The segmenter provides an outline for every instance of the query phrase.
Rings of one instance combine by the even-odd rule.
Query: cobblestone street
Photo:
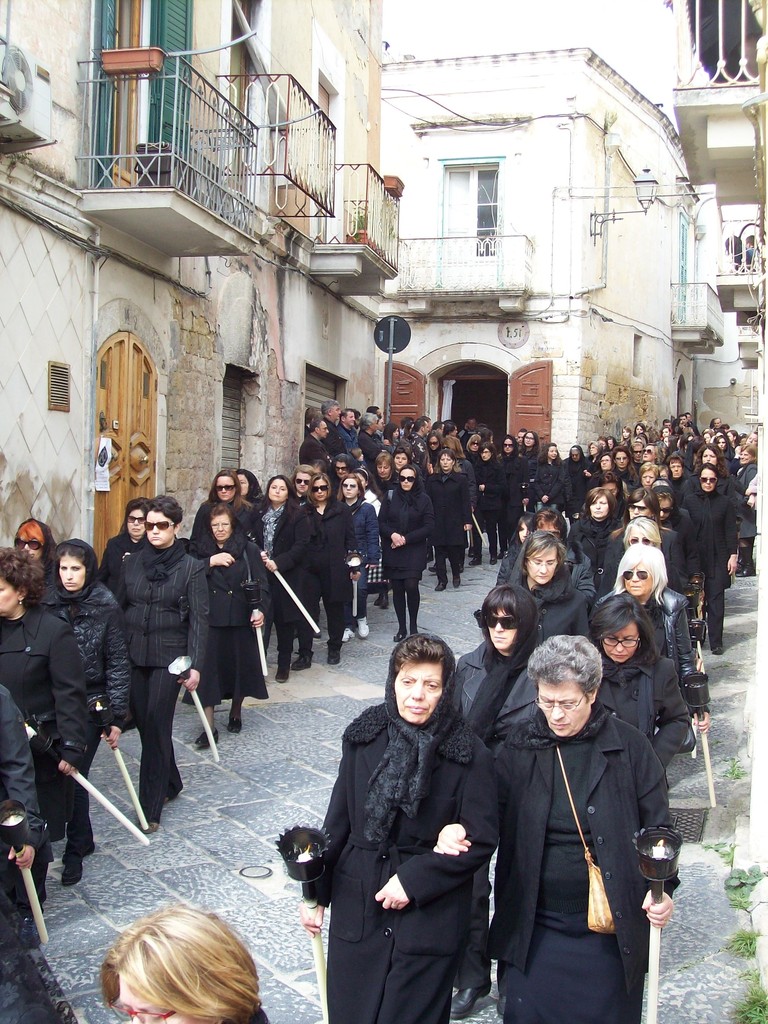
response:
[[[380,701],[396,621],[394,611],[377,609],[369,602],[370,637],[345,643],[339,668],[325,666],[325,644],[317,642],[313,669],[292,675],[287,685],[269,684],[271,699],[244,707],[242,734],[232,736],[225,731],[226,708],[219,713],[221,764],[191,745],[201,726],[192,708],[179,706],[175,723],[176,753],[185,787],[179,799],[166,807],[161,829],[144,849],[121,826],[91,802],[97,852],[86,861],[82,882],[71,889],[60,886],[60,860],[50,870],[46,916],[51,939],[43,953],[81,1024],[99,1024],[114,1018],[101,1002],[97,974],[105,951],[120,929],[142,914],[181,899],[216,911],[240,930],[250,945],[259,968],[265,1009],[272,1024],[313,1024],[321,1018],[309,940],[298,924],[299,884],[288,880],[275,848],[276,835],[288,825],[321,821],[336,774],[343,728],[368,703]],[[738,820],[748,810],[749,769],[743,723],[745,697],[754,670],[756,581],[738,581],[727,597],[726,650],[722,658],[707,657],[713,701],[712,753],[719,807],[708,815],[703,843],[684,846],[676,913],[663,938],[660,1020],[665,1024],[704,1024],[725,1021],[743,985],[744,962],[723,951],[729,935],[745,924],[746,916],[731,909],[722,886],[728,869],[712,845],[732,842]],[[434,576],[424,575],[421,627],[444,635],[459,656],[479,642],[479,632],[472,616],[495,579],[495,569],[486,565],[466,570],[461,590],[434,594]],[[671,802],[676,809],[708,805],[703,758],[677,757],[670,770]],[[116,766],[106,747],[98,756],[91,778],[132,818],[131,809]],[[138,736],[129,732],[122,745],[133,777],[138,777]],[[496,1021],[495,988],[472,1019],[483,1022]],[[248,878],[259,866],[271,869],[266,879]],[[270,674],[275,675],[272,643]]]

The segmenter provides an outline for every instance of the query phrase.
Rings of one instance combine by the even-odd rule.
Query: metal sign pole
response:
[[[395,332],[395,319],[390,316],[389,321],[388,362],[387,373],[387,397],[385,422],[389,423],[391,419],[392,393],[393,371],[394,340]]]

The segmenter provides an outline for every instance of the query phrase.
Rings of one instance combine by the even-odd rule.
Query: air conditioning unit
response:
[[[51,144],[52,140],[50,72],[17,45],[0,45],[0,153],[15,152]]]

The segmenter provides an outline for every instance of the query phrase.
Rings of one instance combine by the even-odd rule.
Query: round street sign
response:
[[[411,336],[411,330],[407,321],[400,316],[392,315],[379,319],[374,328],[374,340],[377,347],[385,353],[390,351],[390,338],[392,334],[392,353],[398,353],[404,350],[409,343]]]

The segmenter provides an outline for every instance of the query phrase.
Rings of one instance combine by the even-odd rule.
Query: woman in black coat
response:
[[[47,820],[51,841],[64,838],[66,825],[72,814],[74,783],[68,777],[82,762],[86,747],[88,718],[85,682],[82,659],[71,627],[40,606],[45,587],[44,566],[23,552],[0,548],[0,680],[9,691],[25,720],[40,735],[32,744],[36,788],[41,817]],[[45,898],[45,879],[49,860],[39,854],[31,869],[41,903]],[[24,917],[32,913],[20,878],[16,892],[16,903]],[[45,736],[53,740],[53,755],[43,749]]]
[[[529,536],[524,545],[517,566],[513,568],[509,582],[513,585],[519,585],[530,592],[536,601],[539,611],[537,638],[539,644],[549,637],[559,634],[588,636],[588,603],[584,594],[574,588],[566,562],[567,554],[565,546],[554,533],[543,531],[535,531]]]
[[[416,466],[410,466],[400,474],[398,484],[391,497],[385,496],[379,516],[379,527],[382,540],[382,554],[383,574],[392,582],[393,602],[398,620],[398,630],[393,639],[397,643],[407,636],[418,632],[418,612],[420,604],[419,583],[427,562],[427,539],[433,534],[435,521],[432,504],[424,489]],[[406,603],[410,629],[406,632]]]
[[[246,536],[230,505],[219,503],[210,510],[209,536],[200,538],[198,545],[199,556],[206,567],[209,604],[206,656],[201,674],[199,696],[216,741],[219,732],[214,727],[214,708],[225,699],[231,699],[227,731],[237,734],[242,730],[241,710],[244,697],[266,700],[268,695],[260,660],[255,631],[263,626],[271,604],[267,575],[259,550]],[[210,745],[204,729],[194,742],[199,749]],[[256,584],[247,589],[245,584]]]
[[[128,644],[132,665],[130,708],[142,741],[139,796],[152,833],[157,832],[164,804],[182,792],[183,784],[174,758],[172,728],[180,684],[190,691],[197,688],[204,663],[208,626],[208,592],[204,564],[187,554],[184,545],[177,535],[183,516],[183,509],[172,496],[158,496],[148,501],[146,523],[148,544],[141,552],[124,559],[118,598],[125,613]],[[168,673],[168,665],[181,656],[190,656],[192,664],[188,675],[182,680]]]
[[[615,576],[605,574],[606,554],[609,548],[612,533],[619,525],[616,500],[611,490],[596,486],[587,492],[581,514],[578,520],[572,524],[568,539],[573,543],[579,543],[590,562],[597,597],[609,592],[614,584]]]
[[[267,571],[271,596],[271,611],[277,637],[277,663],[276,682],[287,682],[292,667],[298,671],[311,666],[311,644],[308,652],[301,653],[291,667],[293,644],[296,626],[303,616],[275,574],[278,571],[296,594],[303,590],[303,566],[311,536],[311,521],[299,504],[292,482],[286,476],[276,475],[268,481],[266,495],[258,516],[254,523],[254,535]],[[306,491],[311,486],[311,476]]]
[[[146,514],[146,499],[142,498],[129,499],[126,505],[124,519],[119,533],[108,540],[96,578],[114,594],[118,592],[122,562],[127,555],[138,552],[146,542],[145,518]]]
[[[40,562],[44,569],[46,585],[50,587],[54,582],[54,564],[56,543],[51,530],[47,523],[31,518],[22,522],[15,533],[14,546],[17,550],[26,551],[32,559]]]
[[[691,489],[682,503],[690,514],[696,535],[702,570],[705,576],[705,612],[707,620],[710,648],[713,654],[723,654],[723,630],[725,599],[725,590],[730,587],[732,574],[736,572],[738,562],[736,515],[733,501],[724,493],[720,493],[716,468],[704,462],[699,469],[698,477],[690,482]]]
[[[506,434],[502,443],[502,467],[506,482],[506,499],[505,506],[506,512],[499,524],[502,555],[506,553],[520,517],[524,511],[523,501],[527,493],[527,461],[520,455],[517,439],[510,434]]]
[[[592,641],[601,653],[603,669],[600,700],[611,713],[639,729],[648,739],[665,769],[685,742],[690,726],[690,716],[679,685],[678,677],[671,659],[659,656],[652,623],[641,605],[628,594],[609,596],[593,614],[590,625]]]
[[[97,559],[92,547],[80,539],[70,539],[57,546],[55,563],[55,585],[45,598],[45,604],[51,612],[72,627],[83,662],[89,711],[86,752],[77,770],[86,777],[103,737],[112,749],[117,749],[128,711],[131,668],[125,636],[124,617],[115,597],[97,578]],[[89,795],[81,786],[75,788],[73,815],[67,826],[67,841],[63,856],[62,885],[75,885],[82,878],[82,859],[94,851],[94,839],[89,814]],[[105,711],[97,712],[95,706],[98,702]]]
[[[569,457],[565,465],[569,486],[569,491],[564,512],[571,523],[578,519],[581,513],[586,495],[591,486],[592,472],[587,463],[582,447],[577,444],[570,448]]]
[[[748,504],[748,498],[751,493],[751,486],[757,475],[757,460],[758,450],[756,445],[745,445],[741,447],[738,460],[740,464],[736,479],[738,495],[739,537],[739,566],[735,575],[742,577],[751,577],[756,575],[753,553],[754,542],[756,535],[756,510],[754,504]]]
[[[241,483],[235,470],[222,469],[215,475],[206,501],[201,504],[196,513],[189,541],[189,554],[196,558],[200,558],[199,547],[201,540],[209,535],[210,512],[213,506],[222,502],[231,505],[237,519],[247,534],[250,534],[255,516],[254,507],[243,497]]]
[[[499,547],[498,534],[499,524],[505,515],[506,478],[497,454],[495,446],[492,442],[486,442],[481,445],[475,471],[478,493],[478,502],[479,524],[488,537],[490,564],[497,564]],[[481,542],[475,549],[475,557],[478,565],[482,560],[482,547]]]
[[[447,584],[446,557],[451,563],[453,588],[459,588],[461,581],[460,575],[465,535],[471,528],[471,510],[467,478],[458,467],[455,455],[449,448],[441,451],[437,470],[427,478],[426,492],[432,504],[434,515],[434,526],[430,537],[435,553],[435,563],[438,581],[435,590],[445,591]]]
[[[313,477],[309,490],[309,502],[305,514],[309,518],[310,538],[304,565],[302,597],[309,613],[317,621],[321,596],[326,613],[328,634],[327,663],[333,665],[339,664],[344,632],[344,603],[352,600],[352,580],[360,577],[358,572],[352,573],[345,561],[348,552],[357,550],[353,517],[349,507],[335,498],[336,484],[332,489],[330,477],[323,472]],[[302,619],[297,626],[299,641],[299,657],[311,664],[313,633],[306,620]],[[414,466],[409,472],[418,473]]]
[[[557,511],[564,510],[567,504],[569,483],[560,458],[556,444],[552,443],[547,445],[539,457],[536,473],[529,493],[533,511],[537,511],[541,508],[552,508]]]
[[[324,823],[331,840],[322,877],[317,882],[318,909],[301,908],[302,923],[311,935],[320,933],[325,906],[332,906],[328,960],[329,1018],[336,1024],[448,1024],[456,959],[468,930],[473,874],[490,860],[496,841],[496,797],[491,754],[462,720],[455,703],[455,662],[449,647],[436,636],[412,636],[396,647],[390,660],[384,704],[366,709],[345,731],[341,764]],[[472,844],[459,857],[433,852],[440,831],[451,824]]]
[[[496,758],[500,807],[500,841],[495,876],[495,911],[490,930],[489,955],[507,962],[507,1023],[564,1020],[563,999],[567,998],[566,1018],[576,1024],[604,1020],[616,1024],[640,1024],[644,977],[648,960],[649,924],[664,927],[674,908],[669,894],[677,881],[666,882],[663,902],[656,905],[638,868],[633,838],[641,828],[669,824],[668,796],[663,767],[644,735],[609,713],[598,697],[601,675],[600,655],[585,638],[554,636],[536,650],[528,662],[528,671],[537,689],[538,712],[511,734]],[[567,777],[579,822],[591,852],[600,867],[616,930],[615,934],[598,934],[587,929],[589,879],[582,845],[562,776]]]

